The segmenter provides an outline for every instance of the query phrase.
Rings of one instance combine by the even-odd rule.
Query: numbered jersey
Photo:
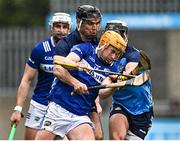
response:
[[[52,82],[54,78],[53,71],[53,56],[55,47],[52,36],[48,38],[42,42],[38,43],[32,50],[30,58],[28,60],[27,64],[31,67],[35,69],[37,69],[38,73],[37,83],[35,89],[34,88],[34,93],[32,99],[41,104],[46,105],[48,104],[48,100],[47,98],[49,94],[49,92],[51,88]]]

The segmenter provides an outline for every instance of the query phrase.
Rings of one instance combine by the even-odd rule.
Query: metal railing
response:
[[[23,74],[25,64],[29,56],[32,49],[35,45],[38,42],[44,39],[47,35],[47,31],[43,28],[21,28],[17,27],[15,28],[0,28],[0,77],[0,88],[10,88],[17,87]]]
[[[59,11],[71,12],[75,12],[78,6],[85,4],[89,4],[95,6],[96,6],[103,12],[111,12],[130,13],[145,13],[172,12],[180,12],[180,1],[178,0],[82,0],[51,0],[50,3],[52,12]]]

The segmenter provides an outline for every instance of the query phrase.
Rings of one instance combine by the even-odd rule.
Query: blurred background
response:
[[[129,42],[139,49],[146,51],[152,62],[152,69],[151,73],[153,85],[154,109],[155,115],[153,123],[153,126],[146,139],[158,139],[162,140],[167,139],[176,140],[180,139],[180,76],[178,73],[180,69],[180,6],[180,0],[40,0],[36,1],[30,0],[0,0],[0,126],[0,139],[7,139],[10,131],[10,117],[15,105],[16,97],[16,92],[23,74],[25,64],[29,56],[32,49],[36,43],[46,38],[49,34],[48,20],[53,12],[66,12],[71,14],[73,21],[72,31],[76,28],[75,17],[75,12],[78,6],[85,4],[89,4],[97,7],[101,10],[103,18],[102,25],[102,31],[108,20],[119,19],[126,21],[129,26]],[[102,122],[105,133],[105,139],[108,139],[108,117],[110,102],[110,98],[102,102],[103,108]],[[24,132],[24,119],[17,129],[15,139],[23,140]],[[30,93],[23,110],[26,115],[32,91]],[[36,82],[35,79],[32,89]]]

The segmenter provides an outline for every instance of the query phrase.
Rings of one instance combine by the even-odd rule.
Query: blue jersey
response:
[[[75,114],[80,115],[84,115],[88,114],[94,104],[95,99],[98,95],[98,90],[90,90],[88,94],[77,94],[72,96],[71,93],[73,91],[73,87],[63,82],[56,78],[53,82],[52,89],[50,93],[50,100],[58,104],[69,111]],[[96,53],[95,46],[90,43],[84,43],[77,45],[72,48],[71,51],[75,53],[81,58],[81,62],[82,61],[88,65],[88,67],[93,68],[97,68],[103,70],[117,71],[117,67],[115,63],[111,65],[107,65],[103,64],[101,60],[98,57]],[[71,75],[83,83],[85,83],[88,87],[91,86],[99,85],[105,79],[108,74],[106,73],[89,71],[87,72],[75,70],[71,71],[70,70]]]
[[[113,99],[112,98],[113,103],[123,106],[128,112],[134,115],[138,115],[143,113],[145,112],[149,112],[153,105],[152,94],[152,88],[151,79],[141,86],[126,86],[115,91],[112,97]],[[126,52],[120,62],[120,67],[118,67],[118,71],[121,72],[124,70],[125,65],[129,62],[139,62],[140,58],[140,52],[136,49],[132,47],[128,46],[126,50]],[[141,73],[143,73],[142,71]]]
[[[86,43],[83,41],[82,40],[79,33],[77,29],[76,30],[72,32],[67,36],[62,39],[57,43],[55,51],[55,55],[66,56],[68,55],[70,51],[73,46],[81,43]],[[95,45],[98,45],[98,38],[92,38],[90,42]]]
[[[139,50],[138,50],[132,46],[128,45],[125,52],[120,61],[120,65],[118,66],[118,70],[119,72],[123,72],[127,63],[130,62],[139,62],[140,58],[140,55]]]
[[[55,47],[52,36],[48,38],[42,42],[37,43],[35,47],[33,49],[31,53],[31,55],[27,63],[29,66],[35,69],[37,69],[38,73],[38,78],[36,86],[34,90],[34,93],[32,97],[33,100],[41,104],[46,105],[48,104],[48,100],[47,98],[51,89],[52,82],[54,78],[53,71],[53,56]]]

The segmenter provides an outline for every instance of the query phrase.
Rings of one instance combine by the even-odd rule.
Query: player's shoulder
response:
[[[73,46],[73,48],[80,48],[80,49],[85,51],[86,50],[90,52],[91,51],[95,49],[96,47],[96,45],[95,45],[90,42],[83,42],[85,43],[80,43]]]
[[[85,54],[88,55],[93,54],[91,53],[95,52],[95,45],[94,45],[89,42],[85,42],[87,43],[81,43],[73,46],[73,49],[72,47],[71,51],[75,51],[76,52],[77,51],[84,54],[85,56]]]
[[[128,44],[126,49],[126,53],[140,54],[140,50],[138,49],[134,46],[130,44]]]
[[[87,46],[92,47],[93,47],[93,44],[90,42],[82,42],[84,43],[80,43],[73,46],[79,46],[86,47],[84,46],[89,47]]]
[[[68,34],[66,37],[63,38],[59,41],[58,42],[56,45],[56,47],[61,48],[71,48],[75,43],[76,45],[76,39],[73,33]]]
[[[82,42],[79,32],[76,30],[75,30],[68,35],[62,39],[62,42],[64,42],[70,46],[72,46],[76,44],[82,43]]]
[[[44,52],[48,52],[52,50],[52,45],[53,47],[52,43],[53,45],[51,37],[49,37],[44,40],[37,43],[36,44],[34,48],[34,50],[36,50]]]

